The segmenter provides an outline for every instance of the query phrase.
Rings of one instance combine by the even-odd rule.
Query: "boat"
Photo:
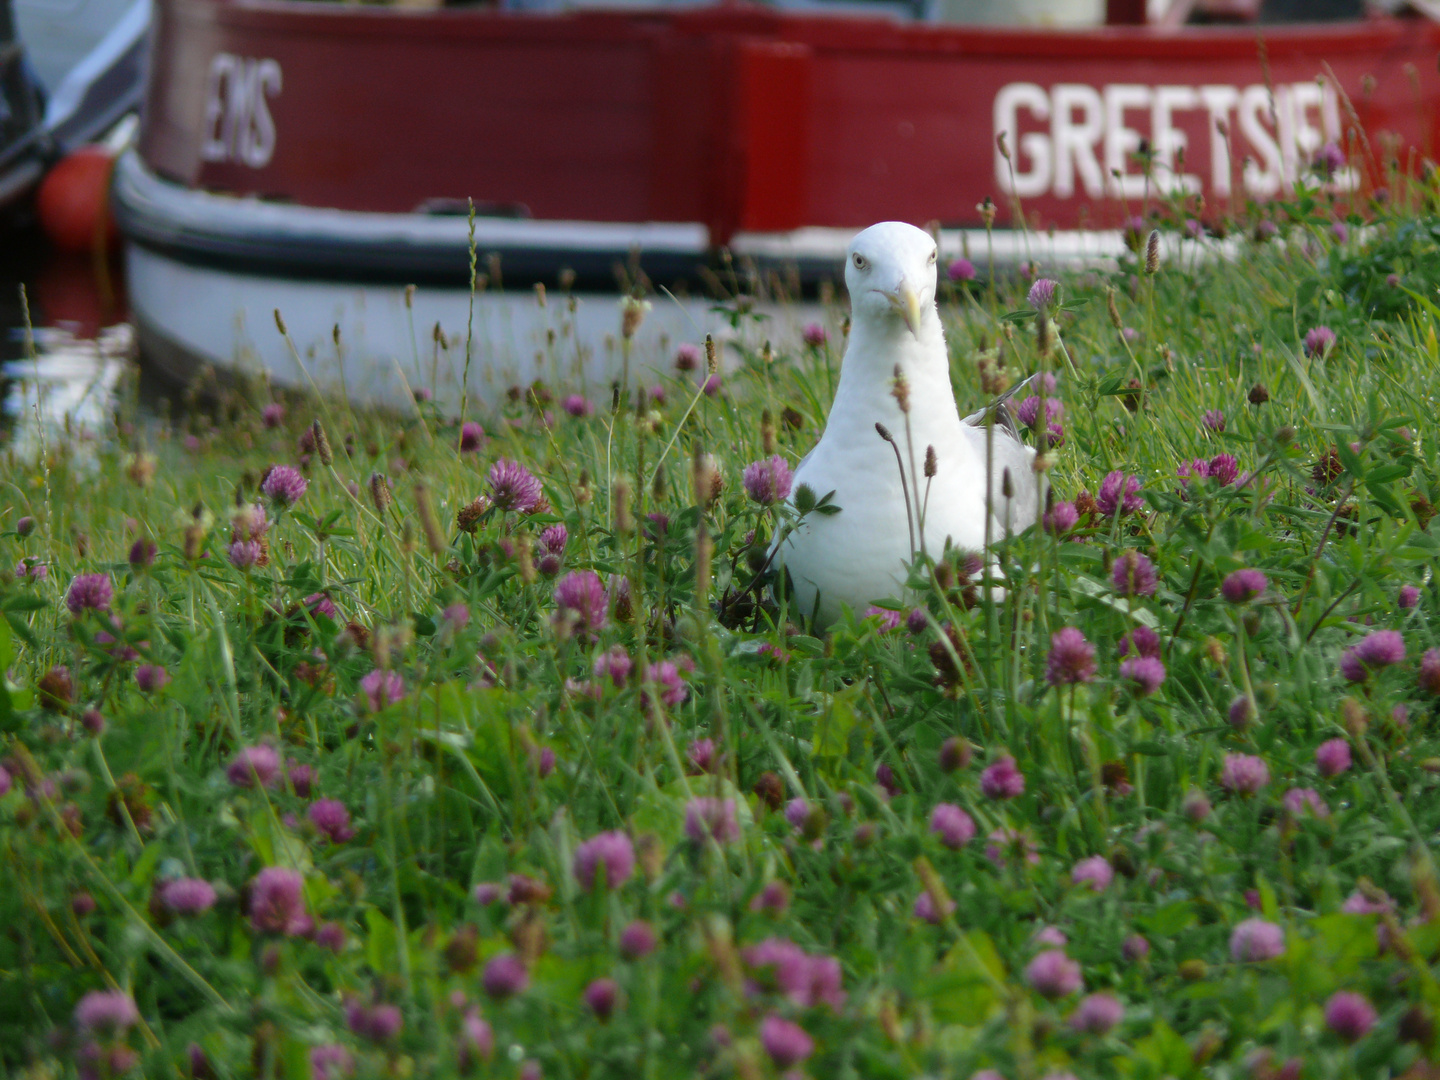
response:
[[[967,253],[976,266],[1114,260],[1137,221],[1161,207],[1211,225],[1261,215],[1264,202],[1310,184],[1339,212],[1359,211],[1423,168],[1438,134],[1440,24],[1428,9],[1330,22],[1257,22],[1278,0],[1182,3],[1209,24],[1147,23],[1144,2],[1090,0],[1103,24],[1024,27],[953,23],[994,9],[982,0],[935,0],[881,9],[813,0],[803,7],[744,4],[529,8],[373,6],[310,0],[156,0],[153,56],[137,145],[118,161],[111,197],[127,246],[128,285],[143,356],[181,378],[206,369],[258,373],[301,388],[336,379],[360,397],[389,402],[443,370],[435,395],[455,400],[474,358],[497,387],[524,378],[561,316],[518,291],[539,284],[579,296],[564,331],[591,342],[619,332],[615,300],[578,295],[587,290],[650,292],[654,305],[636,354],[725,325],[706,297],[737,292],[795,300],[837,277],[847,240],[861,227],[886,218],[932,225],[947,259]],[[476,344],[472,278],[494,318]],[[572,375],[608,379],[603,355]],[[772,309],[775,319],[810,313],[789,303]],[[1326,0],[1307,9],[1330,15],[1344,0]]]
[[[70,153],[98,139],[139,106],[143,90],[151,0],[8,0],[0,6],[0,209],[15,209],[36,188],[49,167]]]

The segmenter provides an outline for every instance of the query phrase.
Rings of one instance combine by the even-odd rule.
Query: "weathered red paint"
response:
[[[1305,87],[1331,69],[1342,93],[1332,108],[1345,138],[1353,109],[1368,137],[1352,144],[1362,191],[1383,182],[1387,157],[1412,170],[1435,142],[1440,83],[1434,64],[1440,28],[1420,19],[1379,18],[1352,25],[1187,28],[1168,33],[1134,25],[1065,32],[950,27],[875,19],[803,16],[746,6],[534,16],[473,9],[427,11],[283,0],[160,0],[140,152],[156,171],[186,185],[342,209],[406,212],[437,199],[524,206],[536,218],[605,221],[702,221],[720,243],[738,230],[782,231],[808,225],[851,227],[886,218],[976,225],[976,203],[989,194],[1009,214],[993,148],[996,97],[1004,86],[1036,86],[1052,114],[1020,108],[1013,134],[1033,149],[1051,142],[1051,185],[1022,204],[1045,225],[1116,224],[1145,200],[1109,193],[1109,164],[1128,161],[1123,147],[1166,116],[1211,209],[1246,195],[1219,196],[1207,107],[1182,107],[1203,92],[1244,94],[1245,87],[1295,88],[1295,172],[1311,154],[1323,108]],[[1008,145],[1038,185],[1044,159]],[[1237,104],[1229,122],[1238,157],[1244,142]],[[1252,92],[1252,121],[1271,121]],[[1232,185],[1241,188],[1240,161],[1233,160]],[[1148,104],[1122,108],[1138,91]]]

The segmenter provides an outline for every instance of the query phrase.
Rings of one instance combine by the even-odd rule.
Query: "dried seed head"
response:
[[[1014,496],[1014,488],[1010,470],[1007,466],[1002,473],[1002,496],[1006,499],[1012,499]]]
[[[1248,394],[1248,401],[1253,405],[1259,406],[1269,401],[1270,397],[1269,391],[1263,384],[1257,383],[1250,390]]]
[[[456,522],[459,529],[469,533],[475,533],[480,520],[491,507],[492,503],[488,496],[481,495],[461,508],[457,514]]]
[[[773,417],[769,409],[765,409],[762,413],[761,422],[761,431],[763,452],[767,457],[776,454],[776,430]]]
[[[1010,153],[1006,141],[1006,133],[1002,131],[996,136],[996,145],[1003,159],[1008,162],[1011,161]]]
[[[887,427],[881,422],[876,422],[874,426],[880,437],[887,443],[893,442],[893,438],[891,433]]]
[[[574,496],[577,506],[589,505],[593,498],[593,489],[590,476],[587,469],[582,469],[579,475],[574,492]]]
[[[774,355],[770,341],[766,340],[763,345],[760,354],[762,362],[767,367],[774,363]]]
[[[977,207],[980,214],[984,227],[988,230],[992,229],[996,216],[997,208],[991,197],[988,194]]]
[[[286,324],[280,311],[277,307],[274,311],[274,318],[278,330],[283,337],[288,334]]]
[[[1147,240],[1144,270],[1147,275],[1153,275],[1158,272],[1160,261],[1160,236],[1158,230],[1152,230]]]
[[[938,468],[938,460],[934,445],[928,445],[926,449],[924,468],[924,474],[926,478],[932,478],[937,474]]]
[[[1115,290],[1111,287],[1107,286],[1106,291],[1106,301],[1107,313],[1114,328],[1118,330],[1123,329],[1123,324],[1118,309],[1115,297]]]
[[[340,346],[341,340],[341,334],[338,322],[332,325],[332,338],[333,342],[337,348]]]
[[[311,432],[315,447],[322,464],[329,468],[333,463],[333,453],[325,431],[319,419],[312,420]]]
[[[392,500],[390,485],[384,474],[377,472],[373,472],[368,483],[371,500],[377,512],[383,516],[390,505]]]
[[[428,489],[423,483],[416,483],[414,490],[420,522],[426,539],[427,546],[433,555],[440,557],[444,552],[446,547],[433,507]]]
[[[413,302],[416,291],[416,287],[413,283],[406,286],[404,294],[405,300],[405,305],[408,311],[413,309]]]
[[[448,348],[448,343],[440,323],[437,321],[434,325],[432,332],[432,339],[436,345],[442,348]]]
[[[657,503],[664,499],[667,493],[668,485],[665,472],[662,468],[658,468],[652,477],[651,494],[653,499]]]
[[[612,488],[613,512],[614,517],[613,526],[616,532],[626,536],[633,533],[635,525],[630,505],[631,489],[628,481],[623,478],[616,478]]]
[[[543,309],[547,306],[546,290],[544,284],[537,282],[534,287],[537,302],[537,306]]]
[[[573,287],[577,275],[573,269],[567,267],[561,269],[557,278],[559,286],[564,292],[568,293]]]
[[[712,336],[707,333],[704,345],[705,351],[707,370],[707,374],[718,374],[718,360],[716,346]]]
[[[624,339],[632,339],[642,324],[646,314],[651,306],[648,302],[633,296],[628,296],[621,300],[621,334]]]
[[[893,369],[894,379],[891,392],[903,414],[908,414],[910,410],[910,401],[908,380],[898,362]]]

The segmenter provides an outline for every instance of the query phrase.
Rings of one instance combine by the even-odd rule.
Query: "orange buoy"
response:
[[[115,155],[101,146],[84,146],[69,154],[50,170],[42,182],[36,198],[36,209],[42,229],[53,244],[62,251],[87,252],[101,246],[110,251],[119,242],[119,234],[108,206],[108,188]]]

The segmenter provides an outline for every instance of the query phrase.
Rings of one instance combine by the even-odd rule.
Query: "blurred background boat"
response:
[[[37,58],[12,49],[16,147],[29,139],[47,163],[69,148],[72,177],[37,200],[52,239],[88,249],[104,324],[125,296],[109,260],[117,221],[125,237],[125,276],[142,354],[151,365],[187,382],[201,370],[247,373],[297,387],[331,384],[364,401],[401,404],[415,386],[458,399],[468,342],[482,397],[541,374],[607,384],[628,354],[665,364],[678,343],[735,333],[737,302],[769,320],[738,319],[753,339],[784,339],[823,314],[815,296],[837,273],[848,236],[871,221],[896,217],[935,228],[946,260],[967,257],[973,269],[1114,261],[1142,219],[1162,209],[1215,247],[1223,229],[1256,223],[1265,200],[1307,183],[1338,216],[1404,191],[1432,151],[1440,109],[1439,29],[1428,1],[1387,12],[1346,0],[789,0],[774,6],[508,0],[502,5],[343,4],[314,0],[157,0],[139,137],[114,165],[111,204],[101,197],[123,129],[102,149],[73,148],[133,105],[146,4],[81,0],[101,11],[67,55],[41,52],[43,0],[17,0],[10,36]],[[620,294],[647,296],[653,305],[633,342],[621,338]]]

